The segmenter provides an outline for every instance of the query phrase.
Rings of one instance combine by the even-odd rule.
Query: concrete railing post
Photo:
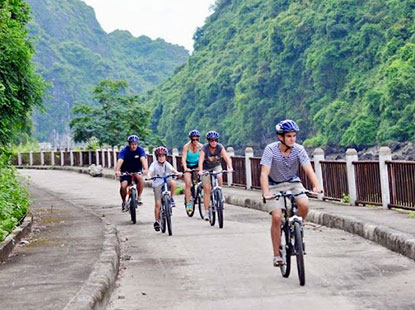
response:
[[[54,166],[55,164],[55,156],[54,153],[55,155],[55,150],[51,150],[51,166]]]
[[[60,157],[61,165],[62,166],[64,166],[64,151],[61,150],[60,153],[61,159]]]
[[[98,166],[100,161],[99,154],[99,150],[101,149],[96,149],[95,153],[96,157],[96,166]]]
[[[247,147],[245,150],[245,163],[246,181],[246,187],[247,189],[251,189],[252,187],[252,176],[251,165],[251,161],[250,159],[254,156],[254,152],[252,147]]]
[[[357,150],[350,148],[346,150],[346,161],[347,177],[348,187],[349,191],[350,205],[356,205],[357,195],[356,182],[355,171],[354,167],[353,162],[358,160]]]
[[[177,148],[173,148],[172,151],[172,156],[173,166],[177,171],[177,163],[176,159],[178,155],[179,157],[179,152]]]
[[[82,150],[79,150],[79,164],[82,168],[83,164],[83,159]]]
[[[70,166],[74,166],[74,161],[73,150],[72,149],[68,152],[70,152]]]
[[[232,157],[235,156],[234,148],[233,147],[229,147],[228,146],[227,151],[228,154],[232,161]],[[232,186],[233,182],[233,175],[234,174],[230,173],[227,176],[227,182],[228,186]]]
[[[117,154],[118,148],[119,147],[115,146],[113,148],[113,158],[114,168],[115,168],[117,164],[117,159],[118,161],[117,157]]]
[[[382,200],[382,204],[384,208],[388,208],[390,201],[389,183],[388,176],[388,168],[386,162],[392,160],[391,149],[388,147],[381,147],[379,151],[379,162],[380,176],[381,188]]]
[[[318,182],[320,183],[321,188],[324,188],[324,182],[322,173],[322,169],[321,164],[320,162],[325,160],[324,150],[320,148],[316,148],[313,153],[314,167],[314,168]],[[318,195],[318,199],[323,199],[323,195]]]
[[[88,166],[92,164],[92,152],[90,149],[88,152],[88,165],[87,163]]]
[[[22,164],[22,155],[20,151],[18,153],[18,166],[21,166]]]
[[[45,165],[44,155],[44,151],[42,149],[40,152],[40,160],[41,166]]]
[[[107,164],[108,168],[111,168],[112,164],[111,163],[111,148],[108,148],[107,151]]]
[[[107,150],[105,149],[101,149],[101,163],[103,168],[104,168],[106,163],[105,158],[105,154]]]
[[[33,151],[30,151],[29,154],[29,165],[32,166],[33,166]]]

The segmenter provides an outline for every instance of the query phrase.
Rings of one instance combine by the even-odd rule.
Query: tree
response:
[[[25,2],[18,0],[0,0],[0,113],[1,117],[0,122],[0,146],[9,142],[23,130],[27,130],[31,124],[30,117],[34,106],[41,106],[42,100],[42,95],[46,85],[44,81],[39,74],[35,73],[34,67],[32,62],[33,48],[28,36],[25,27],[30,18],[29,8]]]
[[[100,82],[94,89],[94,98],[99,104],[95,106],[83,105],[76,105],[72,110],[74,117],[69,124],[71,128],[76,142],[84,142],[93,137],[97,138],[101,147],[103,144],[116,145],[125,142],[128,135],[135,134],[139,136],[141,140],[141,144],[148,145],[154,145],[161,142],[159,137],[152,135],[150,128],[150,120],[152,111],[149,106],[142,103],[138,95],[128,95],[128,83],[122,80],[118,81],[106,79]]]

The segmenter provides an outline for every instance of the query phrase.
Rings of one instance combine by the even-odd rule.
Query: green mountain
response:
[[[195,127],[205,132],[214,129],[219,131],[225,143],[239,147],[250,145],[261,147],[275,137],[274,128],[276,121],[287,118],[296,119],[301,129],[299,137],[309,145],[352,145],[359,146],[394,141],[403,141],[415,138],[415,0],[218,0],[215,5],[214,12],[195,33],[195,51],[186,64],[180,67],[175,74],[147,95],[146,101],[155,107],[153,128],[172,145],[181,145],[186,139],[185,133]]]
[[[123,79],[128,81],[131,91],[138,93],[150,90],[173,73],[175,67],[187,61],[188,53],[183,47],[167,43],[163,39],[152,40],[146,36],[134,37],[127,31],[115,31],[109,34],[105,33],[97,21],[93,9],[80,0],[68,0],[64,1],[50,0],[27,0],[32,9],[33,19],[29,27],[31,35],[35,38],[36,54],[34,59],[37,64],[38,70],[51,85],[48,96],[45,101],[46,114],[37,112],[34,117],[36,137],[42,141],[51,141],[69,133],[68,124],[71,114],[71,108],[77,104],[92,104],[92,88],[104,79]],[[126,119],[134,117],[126,115]]]

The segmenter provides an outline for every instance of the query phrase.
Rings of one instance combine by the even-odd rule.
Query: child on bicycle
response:
[[[298,125],[292,120],[283,120],[276,125],[276,132],[278,141],[267,145],[263,153],[261,160],[261,173],[260,180],[263,196],[267,199],[271,199],[270,185],[276,185],[272,188],[276,191],[290,191],[294,194],[298,194],[305,191],[300,179],[297,175],[297,173],[300,164],[313,185],[313,191],[319,193],[323,192],[321,188],[304,147],[296,143],[296,135],[299,130]],[[268,204],[268,211],[272,218],[271,225],[271,237],[273,248],[273,265],[277,267],[284,263],[279,250],[280,242],[282,213],[281,209],[284,208],[283,199]],[[304,220],[308,212],[308,198],[305,193],[296,197],[296,202],[298,206],[298,213]]]
[[[160,146],[154,150],[156,158],[152,163],[149,168],[148,174],[149,178],[156,176],[165,176],[171,174],[176,174],[181,175],[170,163],[166,161],[166,157],[168,152],[167,148]],[[161,200],[163,179],[156,179],[152,181],[152,186],[154,194],[155,200],[155,218],[154,227],[155,231],[160,231],[160,218]],[[171,194],[171,206],[174,207],[175,203],[173,198],[176,187],[176,183],[173,179],[169,179],[168,182],[170,188]]]

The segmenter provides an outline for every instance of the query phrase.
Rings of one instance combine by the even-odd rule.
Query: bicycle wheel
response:
[[[210,204],[208,211],[209,213],[209,217],[210,225],[213,226],[215,225],[215,219],[216,221],[215,212],[215,206],[216,202],[214,196],[215,195],[211,195],[211,206]]]
[[[167,207],[170,202],[168,195],[166,195],[162,197],[161,204],[162,202],[161,207],[160,221],[161,229],[162,233],[165,233],[166,229],[166,214],[168,210]]]
[[[192,208],[191,210],[187,210],[187,206],[185,203],[186,212],[189,217],[192,217],[194,215],[195,209],[195,201],[197,196],[196,195],[196,189],[194,184],[193,183],[191,188],[192,204]]]
[[[136,190],[132,190],[130,198],[130,204],[129,209],[131,217],[131,220],[133,224],[136,224],[136,217],[137,199],[137,195],[135,191]]]
[[[291,266],[291,252],[290,237],[288,225],[285,224],[281,229],[281,231],[280,252],[284,262],[284,265],[280,266],[281,273],[283,277],[288,278],[290,274]]]
[[[222,192],[219,190],[215,192],[216,198],[216,210],[218,218],[218,222],[219,228],[223,228],[224,221],[223,210]]]
[[[172,216],[171,207],[170,205],[166,205],[166,218],[167,230],[170,237],[172,234],[173,229],[172,225],[171,214]]]
[[[197,197],[195,201],[198,205],[199,212],[201,219],[204,219],[205,211],[204,212],[204,207],[202,203],[202,195],[201,186],[198,186],[197,189]]]
[[[295,246],[297,265],[299,281],[301,286],[305,286],[305,275],[304,256],[304,252],[302,238],[302,226],[300,223],[296,222],[294,224],[295,242]]]

